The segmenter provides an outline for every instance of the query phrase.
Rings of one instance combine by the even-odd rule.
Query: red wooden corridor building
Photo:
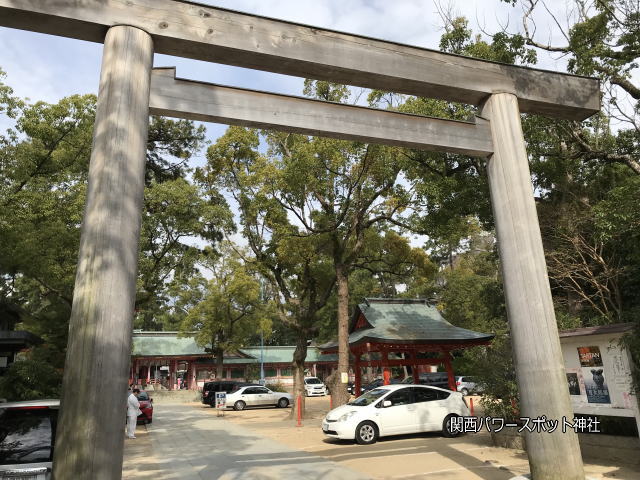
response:
[[[489,345],[494,335],[474,331],[454,326],[445,320],[437,309],[422,299],[385,299],[369,298],[357,306],[352,317],[349,330],[349,349],[354,358],[351,363],[355,374],[355,392],[360,392],[362,372],[362,367],[378,367],[383,369],[384,384],[390,384],[391,367],[411,366],[415,384],[419,382],[419,373],[426,366],[443,364],[447,373],[450,390],[456,389],[453,369],[451,365],[451,351],[479,345]],[[323,353],[337,353],[337,343],[330,343],[321,347]],[[362,358],[366,354],[367,359]]]

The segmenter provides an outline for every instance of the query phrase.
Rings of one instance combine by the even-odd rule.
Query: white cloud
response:
[[[386,0],[207,0],[207,4],[281,19],[433,49],[437,49],[442,30],[435,2],[447,6],[449,0],[397,0],[393,2]],[[0,67],[8,73],[7,83],[13,87],[18,96],[51,102],[75,93],[97,93],[102,45],[0,27]],[[302,89],[302,79],[288,76],[156,54],[155,66],[176,66],[178,76],[203,81],[299,95]],[[481,27],[487,31],[495,31],[506,25],[511,29],[520,27],[521,11],[498,0],[451,0],[454,13],[467,16],[474,31]],[[538,16],[536,20],[539,33],[556,32],[551,40],[556,43],[562,43],[556,28],[551,27],[548,16]],[[540,66],[549,69],[564,69],[564,60],[541,56]],[[567,16],[566,0],[551,5],[560,20]],[[224,125],[208,125],[208,137],[215,140],[224,130]]]

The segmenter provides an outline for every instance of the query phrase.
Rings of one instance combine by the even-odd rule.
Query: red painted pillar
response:
[[[413,362],[411,366],[412,366],[413,383],[415,384],[419,384],[419,368],[417,364],[417,354],[414,350],[411,355],[412,360]]]
[[[457,390],[456,386],[455,381],[454,373],[451,364],[450,352],[445,352],[444,359],[444,363],[445,367],[448,377],[448,381],[449,389],[453,391]]]

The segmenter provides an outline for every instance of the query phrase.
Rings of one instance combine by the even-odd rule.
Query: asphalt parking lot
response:
[[[369,478],[376,479],[481,480],[506,480],[528,472],[527,456],[522,451],[493,447],[489,435],[484,432],[451,439],[445,438],[438,433],[418,434],[384,438],[373,445],[358,445],[352,442],[331,439],[323,435],[320,427],[322,419],[329,408],[329,397],[307,398],[307,417],[300,428],[290,416],[291,409],[257,408],[236,412],[228,409],[221,418],[215,410],[198,403],[170,405],[158,404],[154,413],[154,423],[148,427],[138,426],[138,439],[126,441],[123,478],[128,479],[255,479],[286,478],[351,479]],[[631,467],[601,464],[587,464],[586,469],[591,478],[640,480],[640,471]]]

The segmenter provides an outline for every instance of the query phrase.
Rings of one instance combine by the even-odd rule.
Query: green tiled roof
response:
[[[180,356],[191,356],[202,357],[208,355],[203,348],[198,346],[192,337],[178,337],[177,332],[138,332],[133,334],[133,343],[132,356],[149,357]],[[294,346],[264,346],[264,363],[291,363],[293,358]],[[260,346],[239,348],[239,355],[229,355],[225,352],[224,364],[231,364],[260,363]],[[333,362],[337,361],[337,355],[330,354],[324,355],[315,347],[309,346],[307,352],[306,362],[328,361]]]
[[[275,363],[292,362],[295,346],[269,346],[264,348],[264,363]],[[333,362],[337,361],[337,355],[333,354],[323,355],[317,347],[309,346],[307,350],[306,362],[330,361]],[[259,361],[260,359],[260,349],[259,345],[254,347],[244,347],[240,349],[241,352],[253,356]]]
[[[349,340],[350,345],[357,345],[369,342],[376,343],[415,344],[427,343],[436,344],[472,344],[485,342],[491,340],[494,335],[474,331],[454,326],[445,320],[437,309],[423,300],[417,300],[367,299],[365,303],[358,305],[355,311],[351,322]],[[355,326],[359,318],[361,313],[371,326],[355,330]],[[334,350],[336,346],[335,342],[321,346],[325,350]]]

